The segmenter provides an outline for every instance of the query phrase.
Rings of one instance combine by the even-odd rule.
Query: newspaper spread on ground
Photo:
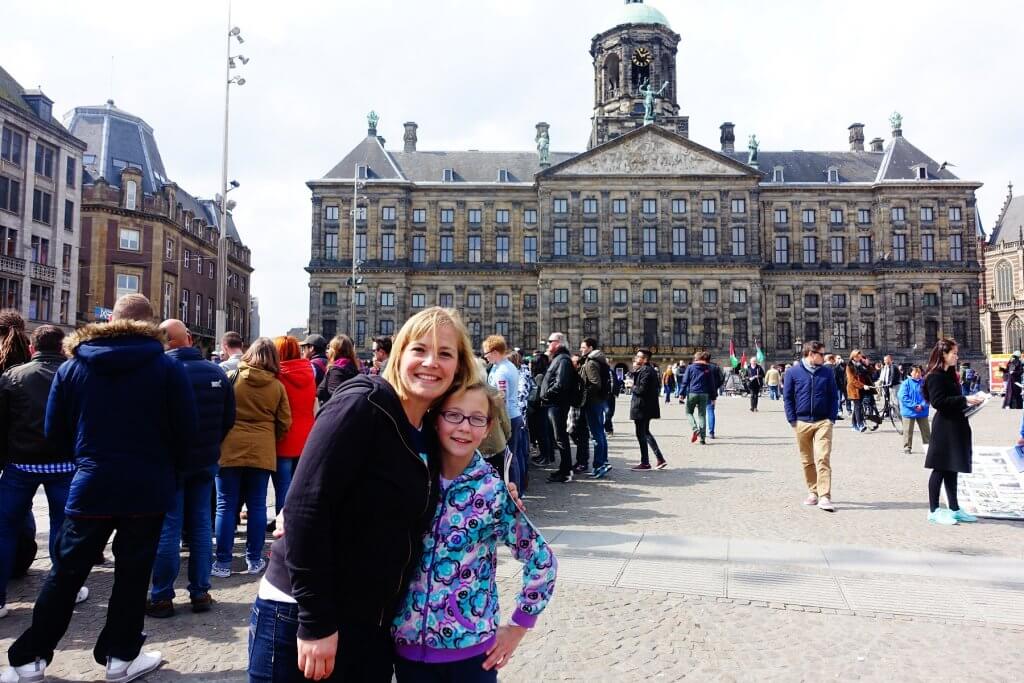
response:
[[[958,496],[960,505],[969,513],[982,517],[998,519],[1024,520],[1024,454],[1015,445],[1007,448],[997,447],[975,446],[973,450],[972,473],[958,476]]]

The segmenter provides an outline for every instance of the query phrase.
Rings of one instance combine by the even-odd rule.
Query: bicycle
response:
[[[877,401],[877,389],[871,388],[874,390],[863,393],[872,400],[863,402],[864,421],[867,427],[869,421],[874,424],[868,428],[872,431],[876,431],[884,420],[888,419],[898,434],[903,434],[902,419],[898,405],[892,402],[891,391],[882,390],[883,400],[883,406],[881,411],[878,410]]]

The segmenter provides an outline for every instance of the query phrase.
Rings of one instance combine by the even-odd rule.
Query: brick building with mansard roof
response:
[[[87,143],[82,194],[81,282],[78,309],[81,323],[101,318],[121,294],[138,291],[151,299],[158,316],[179,318],[186,322],[198,344],[208,351],[215,347],[215,307],[220,208],[216,201],[196,198],[168,178],[152,129],[144,120],[107,102],[104,106],[77,107],[68,116],[68,128]],[[228,224],[227,326],[249,340],[250,251],[242,242],[229,209]]]
[[[1012,182],[1008,187],[1007,196],[989,238],[982,245],[983,267],[980,316],[986,354],[1007,354],[1024,350],[1024,196],[1014,196]]]
[[[310,330],[327,336],[343,330],[365,346],[374,335],[391,333],[420,308],[436,304],[456,307],[467,321],[475,344],[494,331],[530,350],[550,331],[566,331],[572,344],[593,335],[615,360],[627,363],[635,346],[652,346],[661,361],[686,357],[700,347],[723,357],[733,339],[739,352],[761,345],[770,359],[791,359],[800,340],[817,338],[844,355],[857,346],[875,358],[884,353],[916,361],[940,334],[957,337],[967,359],[980,354],[978,244],[976,240],[975,191],[981,183],[961,180],[904,137],[900,116],[893,116],[890,140],[873,139],[865,149],[864,125],[856,123],[846,129],[848,149],[821,152],[736,149],[734,124],[724,122],[717,150],[689,139],[689,122],[676,101],[676,55],[681,38],[660,12],[635,0],[626,3],[618,23],[591,39],[595,97],[589,148],[581,153],[546,152],[547,123],[537,124],[538,152],[420,151],[417,124],[406,122],[402,149],[387,149],[372,116],[367,136],[321,179],[311,181]],[[348,286],[354,249],[358,267],[359,288]],[[353,213],[353,183],[358,183],[358,200]]]

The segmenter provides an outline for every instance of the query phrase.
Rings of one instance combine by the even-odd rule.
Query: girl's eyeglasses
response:
[[[465,415],[458,411],[452,410],[447,410],[440,413],[443,419],[448,422],[454,424],[460,424],[467,420],[471,426],[478,427],[483,427],[487,426],[490,420],[488,417],[481,415]]]

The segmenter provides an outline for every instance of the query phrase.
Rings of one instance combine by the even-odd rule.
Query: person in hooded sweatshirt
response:
[[[911,371],[910,377],[899,386],[898,397],[903,425],[903,449],[905,454],[910,454],[912,451],[914,427],[916,423],[920,431],[923,444],[926,448],[930,440],[929,406],[923,395],[923,385],[924,367],[915,364]]]
[[[221,447],[220,469],[216,477],[217,505],[215,526],[216,546],[215,560],[211,573],[216,578],[230,577],[234,536],[237,524],[236,514],[240,502],[244,502],[248,511],[246,551],[247,573],[259,575],[266,567],[263,549],[265,539],[267,486],[270,476],[276,469],[277,454],[276,443],[289,429],[292,422],[291,411],[284,385],[279,381],[280,361],[274,344],[269,338],[261,337],[254,341],[242,357],[237,370],[229,373],[228,378],[234,387],[236,404],[236,422]]]
[[[65,508],[65,520],[58,540],[52,569],[44,580],[33,610],[31,626],[12,644],[7,654],[11,665],[0,677],[6,683],[45,680],[45,671],[72,618],[76,596],[92,568],[93,562],[114,532],[113,549],[115,568],[105,624],[92,651],[96,662],[106,666],[106,681],[120,682],[133,680],[158,667],[163,659],[160,652],[142,653],[147,589],[165,515],[173,506],[177,469],[187,448],[187,437],[198,429],[194,396],[184,367],[166,355],[148,298],[129,293],[116,301],[110,322],[87,324],[64,339],[64,350],[71,358],[60,366],[51,385],[45,417],[45,432],[59,457],[73,459],[76,466]]]
[[[313,424],[316,400],[315,374],[309,362],[302,357],[298,340],[289,336],[279,336],[273,341],[280,360],[280,369],[278,378],[284,386],[291,411],[292,423],[286,434],[278,439],[276,469],[272,475],[275,495],[275,512],[280,513],[300,456]],[[268,530],[273,530],[274,523],[268,524]]]

